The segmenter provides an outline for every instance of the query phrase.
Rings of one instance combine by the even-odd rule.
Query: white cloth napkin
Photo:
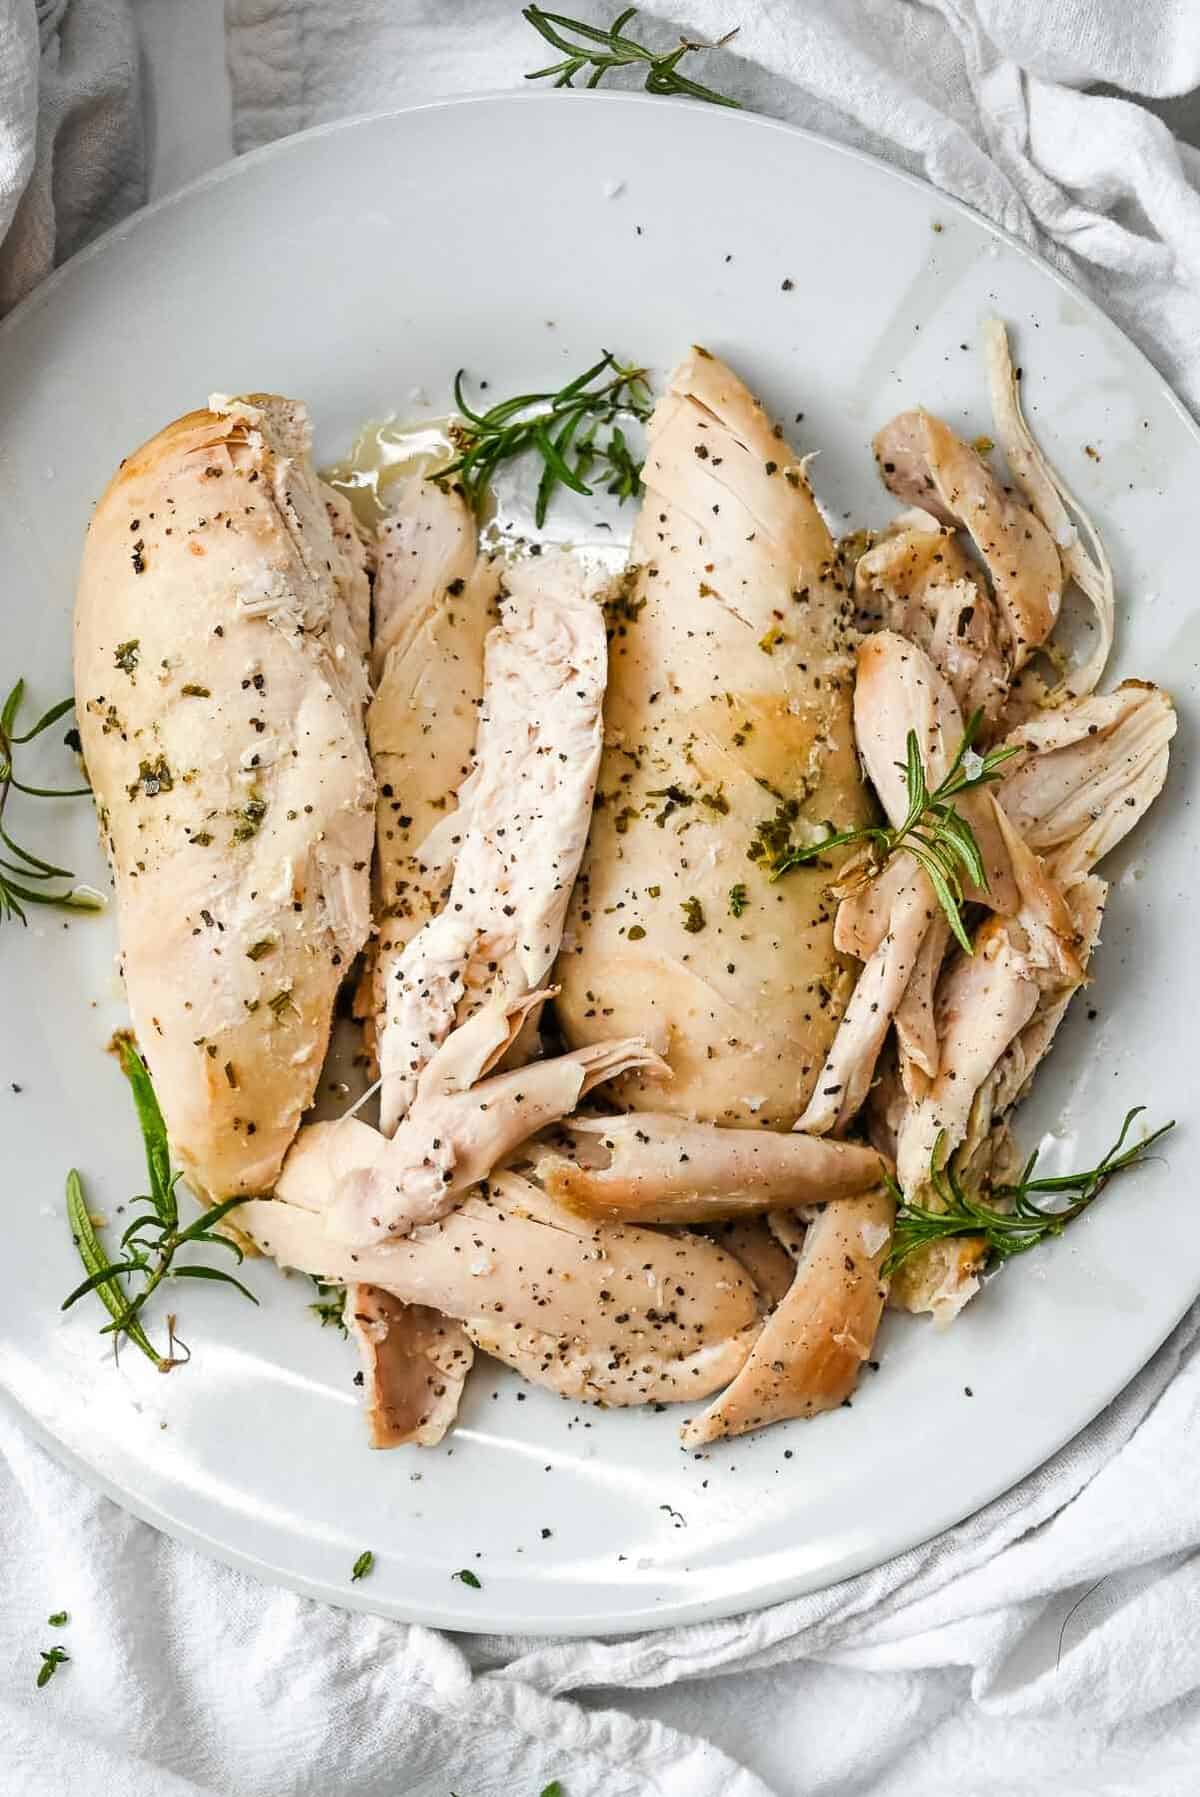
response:
[[[456,1638],[345,1614],[258,1585],[160,1537],[63,1473],[0,1409],[0,1596],[9,1651],[0,1664],[0,1784],[26,1797],[120,1789],[130,1797],[448,1797],[535,1797],[555,1777],[571,1797],[1077,1797],[1191,1797],[1200,1763],[1200,1560],[1200,1308],[1106,1414],[1034,1477],[958,1529],[866,1576],[751,1617],[609,1643]],[[1192,0],[931,0],[694,0],[678,23],[698,37],[741,26],[735,49],[706,60],[701,76],[755,106],[888,156],[976,206],[1075,274],[1200,408],[1200,158],[1139,103],[1080,91],[1090,81],[1144,96],[1179,95],[1200,82],[1200,11]],[[243,148],[321,120],[452,92],[508,85],[548,58],[510,0],[226,0],[236,145]],[[0,229],[28,165],[31,35],[28,0],[0,0]],[[43,1691],[34,1690],[39,1651],[59,1639],[73,1656]],[[669,42],[672,26],[644,16],[638,28]],[[110,164],[110,203],[132,165]],[[70,10],[102,12],[117,0],[74,0]],[[45,1617],[62,1606],[72,1622],[54,1632]]]

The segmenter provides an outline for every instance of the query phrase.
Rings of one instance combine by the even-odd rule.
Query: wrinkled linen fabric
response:
[[[939,1539],[836,1587],[745,1617],[608,1642],[451,1636],[345,1613],[261,1585],[157,1534],[60,1469],[15,1416],[0,1408],[0,1593],[9,1652],[0,1663],[0,1784],[25,1796],[120,1789],[130,1797],[535,1797],[555,1778],[570,1797],[1189,1797],[1200,1785],[1200,1306],[1108,1410],[1030,1479]],[[735,44],[704,61],[701,76],[758,110],[798,122],[898,163],[979,209],[1072,275],[1126,328],[1194,407],[1200,407],[1200,157],[1134,96],[1170,101],[1200,83],[1200,9],[1189,0],[1041,0],[755,0],[696,0],[682,13],[638,18],[645,36],[716,37],[738,23]],[[346,114],[512,84],[551,58],[508,0],[225,0],[235,146],[241,150]],[[29,174],[30,140],[20,129],[36,46],[26,7],[0,0],[0,227]],[[34,1690],[39,1651],[58,1638],[73,1656],[43,1691]],[[49,1630],[45,1616],[60,1605],[72,1613],[66,1630]],[[606,6],[568,8],[607,19]]]
[[[137,42],[128,0],[0,0],[0,313],[29,292],[55,266],[145,200],[145,166]]]

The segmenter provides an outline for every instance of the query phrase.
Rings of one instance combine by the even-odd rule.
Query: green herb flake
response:
[[[699,797],[701,805],[717,815],[728,815],[730,809],[728,801],[721,790],[711,793],[701,793]]]
[[[364,1550],[355,1561],[352,1569],[351,1582],[358,1582],[370,1574],[374,1566],[374,1553],[370,1550]]]
[[[273,952],[277,946],[277,939],[270,937],[265,937],[254,941],[246,951],[246,957],[256,962]]]
[[[628,940],[633,941],[639,941],[645,938],[646,934],[645,928],[640,925],[636,924],[629,927],[627,934]]]
[[[164,756],[160,754],[152,761],[145,758],[139,762],[138,778],[126,788],[128,795],[132,800],[140,795],[155,797],[163,793],[172,791],[175,783],[171,769]]]
[[[42,1664],[37,1674],[36,1681],[37,1688],[43,1688],[54,1675],[59,1665],[69,1662],[70,1656],[61,1647],[56,1645],[49,1650],[41,1650]]]
[[[748,906],[747,888],[744,883],[737,883],[730,888],[729,895],[729,913],[736,918],[741,918]]]
[[[693,896],[683,901],[681,907],[685,915],[683,927],[687,933],[699,933],[706,927],[706,920],[702,904],[698,898]]]
[[[268,1000],[268,1006],[277,1020],[281,1020],[289,1013],[298,1017],[300,1013],[292,997],[291,989],[282,989]]]
[[[663,789],[651,789],[646,796],[650,798],[663,798],[666,802],[660,812],[655,815],[654,822],[659,828],[663,828],[668,819],[678,810],[689,807],[694,803],[693,795],[688,792],[677,784],[673,783]]]
[[[629,36],[627,28],[637,9],[631,6],[623,9],[607,28],[542,9],[538,4],[525,6],[522,16],[553,49],[562,53],[562,60],[524,75],[526,80],[551,79],[556,88],[573,88],[575,78],[588,71],[585,86],[595,89],[612,70],[632,67],[645,74],[645,90],[655,95],[679,95],[733,109],[741,107],[737,100],[693,81],[679,72],[679,63],[693,53],[723,49],[737,34],[737,27],[714,41],[680,38],[674,46],[658,51]]]
[[[122,1070],[128,1080],[142,1134],[149,1189],[121,1235],[118,1259],[108,1257],[88,1209],[79,1173],[71,1169],[66,1182],[67,1213],[72,1237],[87,1276],[62,1302],[64,1312],[89,1292],[95,1292],[112,1319],[100,1332],[113,1337],[115,1346],[128,1339],[161,1371],[168,1371],[190,1358],[185,1348],[182,1360],[175,1353],[174,1317],[168,1317],[169,1350],[164,1356],[150,1342],[139,1319],[147,1302],[164,1278],[203,1280],[230,1284],[255,1305],[259,1300],[237,1278],[219,1267],[190,1261],[176,1265],[176,1252],[185,1247],[220,1247],[242,1262],[244,1253],[235,1241],[215,1233],[218,1225],[247,1197],[239,1196],[217,1202],[186,1226],[180,1219],[176,1189],[182,1173],[171,1169],[167,1132],[148,1068],[127,1033],[117,1038]],[[126,1282],[143,1281],[135,1292]]]
[[[140,660],[140,639],[132,639],[118,645],[114,653],[115,666],[128,675],[132,676]]]
[[[182,686],[181,691],[184,696],[203,698],[211,698],[211,690],[203,685],[189,682]]]
[[[464,1569],[451,1574],[452,1578],[474,1590],[482,1589],[481,1582],[475,1573],[469,1569]]]
[[[786,640],[786,633],[777,625],[773,625],[759,640],[757,645],[761,651],[772,656],[776,647],[782,642]]]
[[[238,843],[250,840],[257,834],[268,808],[265,800],[259,794],[254,794],[240,810],[237,814],[238,820],[233,831],[233,840]]]
[[[70,1619],[68,1613],[65,1610],[52,1613],[48,1618],[48,1625],[54,1628],[61,1628],[67,1625]]]

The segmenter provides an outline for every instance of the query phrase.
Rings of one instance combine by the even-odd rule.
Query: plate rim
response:
[[[1133,1368],[1108,1386],[1096,1403],[1047,1450],[1021,1460],[1013,1477],[975,1508],[961,1513],[956,1502],[930,1508],[931,1521],[881,1560],[870,1546],[842,1557],[835,1572],[770,1579],[745,1599],[727,1596],[669,1601],[611,1615],[596,1611],[567,1617],[444,1602],[411,1604],[346,1584],[328,1583],[237,1548],[119,1484],[29,1411],[11,1388],[0,1382],[0,1404],[62,1465],[123,1510],[178,1541],[259,1580],[340,1609],[459,1632],[549,1636],[554,1638],[621,1637],[762,1611],[786,1601],[823,1591],[930,1543],[1000,1501],[1076,1439],[1152,1362],[1196,1301],[1195,1293],[1168,1317],[1149,1352]],[[233,157],[128,215],[55,269],[0,322],[0,357],[13,335],[89,263],[114,251],[153,219],[268,162],[303,152],[310,142],[422,113],[501,106],[635,106],[661,112],[677,109],[680,99],[619,90],[575,90],[570,102],[552,90],[508,88],[437,97],[401,107],[377,109],[314,125]],[[1024,241],[963,200],[944,191],[924,177],[861,148],[797,124],[746,109],[718,108],[687,100],[692,113],[701,105],[714,130],[753,128],[790,135],[916,188],[940,207],[966,218],[1029,264],[1087,311],[1090,320],[1135,357],[1142,371],[1200,449],[1200,424],[1146,351],[1072,278]]]

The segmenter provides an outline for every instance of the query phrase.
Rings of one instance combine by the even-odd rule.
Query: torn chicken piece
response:
[[[755,1286],[761,1311],[768,1312],[785,1296],[791,1285],[795,1268],[794,1259],[773,1234],[768,1216],[760,1215],[730,1219],[712,1226],[708,1232],[717,1243],[736,1258],[749,1274]]]
[[[897,416],[876,435],[873,448],[885,483],[898,498],[931,514],[940,523],[964,528],[971,537],[989,575],[1005,637],[1006,656],[1016,672],[1049,637],[1059,614],[1063,587],[1063,570],[1054,538],[1038,517],[1008,494],[984,460],[939,419],[920,409]]]
[[[387,991],[403,951],[420,926],[440,909],[448,890],[463,820],[458,814],[458,792],[471,774],[484,678],[484,641],[496,617],[501,570],[494,558],[477,555],[475,521],[462,496],[417,475],[403,485],[397,502],[379,524],[372,660],[375,695],[368,713],[368,738],[377,780],[375,889],[378,930],[371,984],[371,1005],[377,1018],[385,1016]]]
[[[838,946],[855,953],[864,936],[860,926],[841,931],[841,910],[851,906],[856,927],[866,898],[881,926],[858,977],[806,1111],[797,1126],[818,1136],[844,1133],[865,1102],[883,1044],[921,965],[925,943],[931,939],[945,947],[946,935],[935,927],[941,910],[927,876],[910,854],[896,853],[863,892],[841,902],[835,936]]]
[[[812,1202],[843,1199],[879,1181],[881,1164],[875,1151],[856,1144],[827,1142],[794,1133],[693,1123],[668,1114],[637,1112],[621,1116],[571,1118],[567,1126],[608,1157],[605,1165],[590,1166],[551,1151],[537,1157],[537,1179],[551,1196],[583,1214],[606,1219],[659,1224],[700,1223]]]
[[[586,839],[601,749],[600,715],[606,672],[604,624],[595,586],[574,557],[556,552],[513,565],[506,574],[500,624],[489,634],[485,652],[485,684],[473,772],[460,796],[465,818],[449,897],[443,909],[410,940],[387,982],[380,1032],[381,1123],[390,1134],[418,1091],[465,1090],[505,1052],[532,1006],[548,995],[538,989],[558,951],[564,918]]]
[[[417,474],[403,483],[377,529],[378,551],[373,596],[372,674],[375,693],[367,718],[368,739],[377,779],[375,885],[377,934],[359,999],[368,1051],[377,1059],[379,1021],[386,1015],[386,994],[403,951],[420,926],[438,911],[447,894],[463,825],[456,796],[471,774],[482,691],[485,638],[497,615],[501,570],[495,559],[478,554],[476,521],[463,496]],[[411,1439],[426,1445],[436,1442],[450,1425],[475,1351],[460,1325],[417,1307],[407,1316],[397,1300],[358,1284],[347,1291],[347,1315],[376,1318],[374,1326],[353,1329],[363,1357],[372,1441],[382,1447]]]
[[[1063,884],[1073,929],[1072,952],[1082,974],[1098,941],[1107,888],[1089,869],[1135,825],[1162,788],[1176,719],[1170,699],[1157,688],[1130,681],[1112,694],[1073,701],[1031,719],[1014,738],[1031,751],[1013,766],[1001,789],[1002,810],[1014,833],[1045,855],[1045,870]],[[955,1165],[966,1175],[984,1170],[1008,1113],[1023,1095],[1053,1040],[1079,981],[1043,982],[1036,993],[1010,969],[1012,976],[992,999],[980,998],[981,1014],[996,1025],[991,1041],[1000,1048],[989,1069],[964,1057],[943,1039],[942,1064],[958,1071],[953,1101],[960,1139]],[[892,1303],[949,1321],[977,1289],[983,1250],[977,1237],[931,1245],[908,1259],[893,1278]],[[920,1174],[922,1157],[936,1140],[930,1090],[919,1103],[890,1107],[901,1174]],[[945,978],[948,991],[972,983],[971,965],[961,959]],[[886,1148],[892,1139],[880,1116],[882,1093],[873,1106],[872,1136]],[[1019,1022],[1033,995],[1028,1017]]]
[[[835,552],[800,460],[736,376],[720,360],[697,348],[676,371],[650,422],[641,503],[626,586],[610,606],[610,665],[599,798],[557,968],[559,1021],[570,1044],[642,1030],[673,1069],[668,1094],[635,1075],[621,1083],[621,1102],[718,1123],[789,1128],[804,1108],[849,987],[849,969],[834,949],[827,866],[800,866],[773,884],[771,868],[790,841],[819,840],[829,816],[848,828],[867,821],[868,807],[850,729],[852,610]]]
[[[942,1136],[944,1158],[952,1154],[965,1135],[975,1094],[1009,1044],[1031,1020],[1043,993],[1068,994],[1084,981],[1075,945],[1076,927],[1062,890],[1048,875],[1043,864],[997,806],[996,811],[1020,894],[1020,907],[1013,918],[991,917],[976,932],[973,955],[959,954],[942,976],[934,1004],[940,1052],[938,1074],[901,1122],[897,1144],[897,1176],[905,1196],[917,1198],[927,1187],[934,1148]]]
[[[985,1139],[1027,1092],[1037,1067],[1048,1051],[1076,988],[1043,993],[1030,1021],[1008,1046],[974,1098],[966,1136],[957,1158],[960,1171],[972,1166],[981,1157]],[[1091,873],[1067,888],[1066,896],[1076,933],[1075,952],[1085,972],[1098,941],[1109,886],[1098,876]]]
[[[447,1214],[512,1151],[543,1128],[570,1115],[582,1097],[599,1084],[633,1067],[666,1071],[641,1038],[599,1044],[494,1076],[468,1090],[420,1098],[390,1139],[354,1117],[308,1125],[301,1132],[285,1164],[284,1174],[296,1176],[297,1161],[323,1166],[326,1197],[323,1209],[330,1235],[352,1245],[369,1244],[404,1235]],[[304,1176],[315,1184],[318,1174],[310,1171]]]
[[[282,1264],[344,1282],[365,1282],[403,1301],[460,1320],[473,1342],[531,1379],[565,1396],[607,1405],[681,1401],[709,1395],[737,1375],[760,1325],[754,1286],[740,1263],[712,1242],[693,1235],[587,1222],[562,1209],[522,1178],[505,1172],[446,1217],[400,1240],[354,1249],[330,1236],[321,1213],[327,1197],[324,1170],[315,1156],[287,1168],[273,1200],[252,1200],[238,1215],[255,1242]]]
[[[473,1362],[475,1348],[459,1322],[423,1305],[407,1304],[378,1287],[357,1283],[347,1286],[343,1320],[362,1357],[370,1445],[381,1449],[412,1443],[424,1446],[437,1445],[455,1420],[465,1383]]]
[[[913,508],[896,517],[881,538],[857,562],[854,587],[860,612],[869,630],[885,628],[919,645],[949,683],[965,718],[980,710],[987,728],[996,724],[1007,698],[1011,673],[1004,634],[978,572],[963,550],[953,529],[919,508]]]
[[[1150,682],[1126,681],[1112,693],[1069,702],[1031,717],[1009,740],[1030,752],[1011,763],[1000,792],[1005,811],[1026,842],[1044,857],[1051,873],[1068,886],[1098,863],[1146,812],[1164,785],[1177,718],[1171,697]]]
[[[270,1189],[318,1084],[338,989],[367,936],[374,786],[364,732],[369,595],[364,549],[340,498],[321,485],[312,467],[308,415],[297,401],[258,394],[247,399],[222,399],[171,424],[124,461],[93,513],[83,557],[75,614],[75,693],[81,739],[116,886],[123,973],[134,1029],[149,1062],[177,1160],[197,1194],[213,1200]]]
[[[1018,370],[1013,367],[1005,324],[993,317],[984,324],[985,362],[996,436],[1016,485],[1057,546],[1065,572],[1086,597],[1096,618],[1096,642],[1084,661],[1064,678],[1058,694],[1084,695],[1092,692],[1099,683],[1111,652],[1115,628],[1115,601],[1113,571],[1102,538],[1085,510],[1056,473],[1030,431],[1020,403]]]
[[[916,974],[926,987],[937,970],[930,965],[935,950],[945,948],[947,936],[939,920],[943,915],[927,873],[904,851],[893,855],[873,880],[841,900],[835,932],[836,946],[865,960],[807,1107],[797,1127],[818,1135],[844,1132],[866,1099],[881,1048]],[[854,707],[855,736],[865,765],[893,828],[901,826],[910,808],[904,770],[908,734],[915,731],[930,792],[946,778],[963,736],[963,719],[951,687],[920,648],[890,630],[868,636],[859,648]],[[990,793],[978,790],[959,795],[954,806],[973,829],[988,880],[986,890],[967,886],[967,896],[987,902],[1001,913],[1014,910],[1017,897],[1008,855]],[[931,1029],[919,1013],[921,989],[914,988],[905,1027],[924,1059],[932,1059]]]
[[[862,1365],[870,1356],[887,1292],[880,1270],[891,1238],[895,1204],[885,1188],[880,1187],[818,1211],[806,1230],[790,1288],[767,1319],[741,1371],[713,1405],[685,1425],[681,1437],[688,1448],[792,1418],[810,1417],[844,1403],[853,1390]]]

